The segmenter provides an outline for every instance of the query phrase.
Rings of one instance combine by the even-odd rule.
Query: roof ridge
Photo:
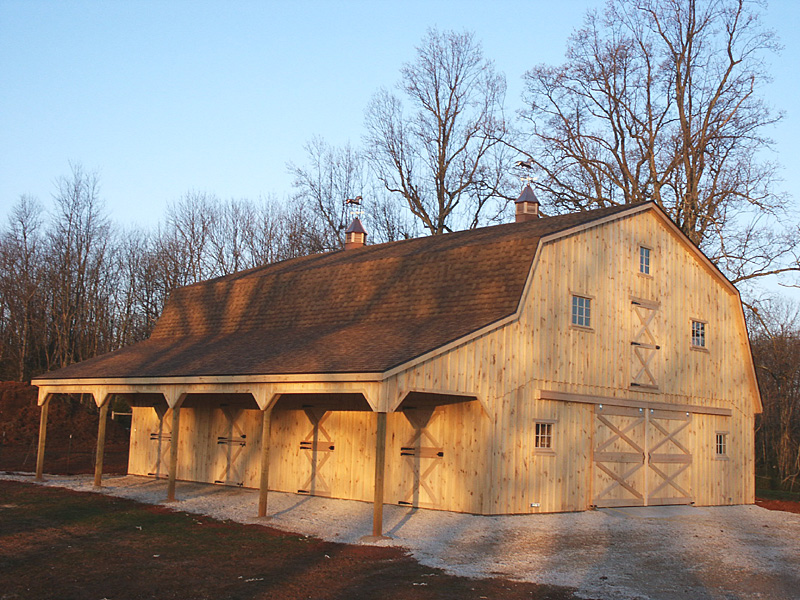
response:
[[[496,224],[473,229],[460,230],[438,235],[430,235],[367,245],[361,248],[356,252],[340,250],[309,254],[262,265],[227,275],[191,284],[193,286],[240,280],[272,275],[281,270],[289,271],[301,266],[305,269],[323,268],[329,266],[330,262],[340,258],[344,262],[360,262],[372,259],[376,253],[384,251],[389,248],[397,248],[419,246],[431,246],[428,250],[438,251],[446,250],[440,246],[452,246],[457,242],[464,242],[466,237],[470,244],[482,243],[486,237],[495,234],[504,234],[510,237],[513,231],[535,230],[544,229],[548,231],[533,234],[534,238],[554,234],[579,224],[586,224],[613,214],[638,207],[645,203],[641,202],[561,214],[520,223],[513,222]]]

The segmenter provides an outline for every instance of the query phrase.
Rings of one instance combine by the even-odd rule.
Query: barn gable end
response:
[[[483,511],[490,514],[582,510],[598,501],[597,494],[631,468],[596,460],[594,439],[600,422],[604,436],[609,428],[600,419],[603,409],[635,415],[604,417],[613,426],[621,420],[626,428],[643,415],[646,420],[631,429],[633,435],[654,437],[654,445],[685,423],[676,417],[690,420],[677,435],[658,446],[670,466],[654,464],[629,475],[638,494],[647,474],[657,495],[640,499],[620,485],[598,500],[620,504],[688,499],[698,505],[753,502],[753,412],[760,407],[738,293],[701,254],[687,243],[660,211],[650,209],[616,217],[542,240],[518,311],[513,319],[394,375],[399,390],[416,389],[439,385],[485,399],[493,424],[482,465],[491,475],[493,495],[485,499]],[[645,464],[645,447],[633,448],[622,438],[602,451],[627,454],[613,458]],[[587,327],[572,324],[572,296],[591,300],[591,326]],[[551,423],[554,447],[549,451],[535,448],[536,423]],[[692,348],[692,320],[706,323],[706,348]],[[725,432],[731,445],[724,460],[715,456],[716,433]],[[649,274],[640,273],[640,250],[649,249]],[[691,464],[670,481],[671,476],[686,464],[691,454]],[[614,474],[598,477],[604,466]]]

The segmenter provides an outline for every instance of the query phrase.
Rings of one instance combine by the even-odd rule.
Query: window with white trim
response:
[[[552,450],[553,446],[553,423],[549,422],[535,422],[535,429],[534,448],[541,450]]]
[[[715,442],[716,456],[719,457],[723,457],[727,456],[727,432],[716,432]]]
[[[706,322],[692,320],[691,337],[691,346],[697,348],[706,348]]]
[[[640,245],[639,260],[639,272],[645,275],[650,275],[650,254],[651,252],[649,248]]]
[[[581,327],[591,327],[591,298],[576,295],[572,295],[572,324]]]

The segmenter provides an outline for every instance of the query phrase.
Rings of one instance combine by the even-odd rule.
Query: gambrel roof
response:
[[[149,340],[43,375],[36,380],[325,373],[382,373],[511,315],[517,310],[540,239],[630,211],[641,211],[642,205],[628,205],[483,228],[292,259],[178,289],[172,294]]]

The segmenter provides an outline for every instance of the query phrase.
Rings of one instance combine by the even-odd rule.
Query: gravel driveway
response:
[[[392,539],[377,544],[403,546],[423,564],[442,568],[450,573],[475,577],[503,576],[512,579],[571,587],[587,598],[614,599],[726,599],[800,599],[800,515],[747,506],[702,508],[688,507],[660,507],[617,509],[546,515],[485,517],[426,510],[385,506],[385,530]],[[338,542],[356,543],[371,530],[371,504],[271,492],[269,526]],[[259,523],[254,517],[257,491],[178,482],[176,509],[247,523]],[[166,483],[142,477],[111,477],[104,480],[104,493],[151,503],[160,503],[166,497]],[[47,484],[79,490],[92,490],[91,476],[51,476]],[[5,476],[1,478],[31,481],[31,477]]]

